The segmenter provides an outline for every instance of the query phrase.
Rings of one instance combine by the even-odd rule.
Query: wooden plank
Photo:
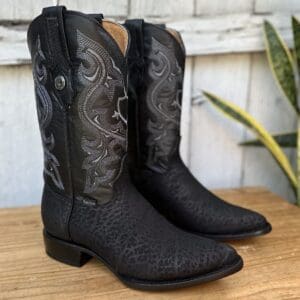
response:
[[[290,47],[293,44],[290,26],[290,15],[262,16],[256,16],[244,14],[239,15],[231,15],[195,18],[197,17],[176,21],[168,21],[168,18],[149,18],[149,21],[160,22],[167,22],[167,26],[175,29],[181,32],[186,48],[188,56],[212,54],[234,53],[255,52],[264,50],[264,45],[262,35],[262,22],[267,17],[277,28]],[[29,63],[30,59],[26,43],[26,26],[0,26],[0,65],[4,65],[25,63]],[[90,10],[88,5],[85,10]],[[73,2],[75,7],[77,2]],[[149,1],[146,3],[153,3]]]
[[[192,87],[193,65],[193,58],[186,58],[185,68],[183,88],[182,104],[181,123],[181,141],[180,150],[181,156],[186,165],[189,166],[190,150],[190,142],[191,120],[191,113],[192,91]]]
[[[253,9],[254,0],[228,0],[224,1],[214,0],[206,1],[208,0],[196,0],[196,14],[199,15],[210,15],[223,14],[244,13],[251,13]]]
[[[225,118],[209,103],[205,101],[201,104],[194,104],[192,108],[191,139],[191,150],[190,167],[193,174],[204,184],[214,188],[239,186],[242,170],[242,152],[240,148],[237,144],[242,138],[244,134],[244,128]],[[211,56],[198,57],[195,61],[195,71],[193,77],[193,95],[199,95],[203,89],[212,92],[229,99],[241,107],[246,109],[246,103],[249,77],[250,63],[250,55],[246,54],[239,54],[241,55]]]
[[[192,16],[194,12],[194,0],[176,0],[178,1],[166,0],[157,2],[157,1],[140,0],[136,0],[131,2],[130,9],[130,14],[129,14],[131,18],[156,17],[168,17],[181,16],[179,17],[186,16]]]
[[[113,16],[116,17],[124,17],[127,15],[128,9],[128,1],[126,0],[113,0],[115,1],[108,0],[100,0],[102,1],[88,0],[83,1],[77,0],[61,0],[59,1],[60,5],[65,5],[68,9],[77,10],[81,11],[85,13],[102,13],[107,17]]]
[[[169,27],[172,27],[181,32],[185,43],[188,55],[200,55],[211,54],[230,53],[253,52],[261,51],[265,49],[263,40],[262,25],[264,20],[267,19],[277,28],[290,47],[293,45],[290,23],[291,24],[290,15],[281,15],[269,16],[255,15],[239,14],[237,15],[228,15],[213,17],[193,18],[186,20],[176,21],[167,23]]]
[[[31,74],[31,70],[29,66],[15,67],[0,67],[0,105],[1,109],[0,126],[0,137],[1,141],[0,146],[0,187],[0,207],[3,207],[39,203],[41,197],[42,181],[42,151],[38,126],[34,95],[33,82]]]
[[[290,131],[296,128],[296,115],[288,101],[283,96],[279,90],[274,80],[268,65],[267,59],[264,54],[253,54],[250,91],[249,92],[249,101],[248,112],[264,125],[269,131],[274,133]],[[243,168],[244,174],[242,185],[262,185],[272,189],[272,191],[290,200],[294,199],[291,189],[287,180],[283,173],[269,153],[265,149],[254,147],[245,147]],[[290,158],[292,156],[292,149],[285,151]]]
[[[300,1],[298,0],[284,0],[286,1],[278,0],[256,0],[255,3],[255,12],[258,13],[270,13],[274,12],[279,13],[286,12],[294,14],[295,12],[300,11]]]
[[[36,16],[41,13],[43,7],[54,5],[52,0],[35,1],[37,0],[21,0],[23,1],[15,0],[8,0],[10,1],[5,1],[5,5],[4,3],[2,3],[0,11],[0,20],[15,21],[13,22],[23,21],[27,21],[32,19]]]
[[[29,51],[27,45],[27,34],[26,34],[28,26],[24,25],[18,26],[0,26],[0,65],[12,65],[29,64],[31,61]]]
[[[126,287],[101,263],[93,259],[81,268],[71,267],[55,261],[45,255],[42,238],[42,227],[40,217],[40,210],[38,206],[25,208],[5,209],[0,209],[0,288],[1,292],[0,299],[6,300],[19,298],[32,300],[37,299],[101,299],[105,300],[114,299],[143,299],[147,300],[156,299],[185,299],[199,299],[199,295],[204,299],[215,300],[222,299],[227,300],[231,299],[244,300],[270,299],[274,300],[289,299],[300,299],[300,209],[289,204],[270,192],[260,188],[223,190],[216,193],[233,203],[257,210],[265,215],[273,226],[273,231],[265,236],[243,241],[237,241],[231,243],[244,258],[244,269],[232,276],[213,282],[179,290],[160,292],[145,292],[133,290]]]
[[[72,9],[79,10],[86,12],[99,12],[103,13],[108,16],[126,16],[128,8],[127,5],[127,0],[114,0],[113,2],[109,0],[103,0],[100,2],[93,0],[87,0],[83,1],[75,0],[61,0],[57,1],[53,0],[45,0],[41,1],[31,0],[24,0],[21,2],[18,0],[9,0],[6,4],[1,6],[0,15],[0,20],[5,20],[17,22],[22,21],[29,21],[41,13],[43,7],[51,6],[57,3],[67,6],[68,9]]]

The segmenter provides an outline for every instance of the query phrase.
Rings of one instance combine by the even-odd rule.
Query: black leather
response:
[[[140,37],[136,40],[136,44],[132,43],[129,53],[129,110],[132,116],[129,120],[129,146],[133,148],[131,152],[132,164],[132,176],[136,185],[141,193],[164,215],[174,223],[184,229],[200,234],[215,236],[223,235],[233,238],[237,235],[264,230],[268,231],[270,226],[262,215],[257,213],[225,202],[209,191],[194,178],[182,161],[179,155],[181,99],[185,58],[185,54],[183,44],[179,34],[176,36],[163,27],[135,20],[127,20],[125,25],[132,34],[139,32]],[[137,79],[136,74],[141,74]]]
[[[145,280],[169,280],[186,278],[207,273],[233,263],[236,259],[236,253],[233,249],[206,239],[198,238],[194,235],[180,230],[161,216],[137,191],[130,181],[125,171],[115,185],[115,199],[102,205],[87,205],[78,201],[75,204],[70,224],[71,235],[76,243],[80,243],[99,253],[104,253],[107,262],[122,275]]]
[[[134,187],[127,170],[127,127],[126,123],[127,105],[126,97],[127,63],[115,41],[103,28],[98,18],[57,7],[43,10],[43,14],[31,23],[28,33],[28,42],[33,60],[33,69],[38,110],[45,155],[45,185],[42,203],[42,215],[46,233],[52,236],[89,249],[101,257],[117,274],[141,280],[170,280],[184,278],[213,272],[231,264],[239,258],[235,250],[228,246],[185,232],[171,224],[154,209]],[[60,84],[57,91],[56,80],[57,76],[63,76],[66,86],[60,91]],[[51,164],[54,176],[47,168]]]

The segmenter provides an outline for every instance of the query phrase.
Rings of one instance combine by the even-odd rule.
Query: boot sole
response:
[[[213,281],[228,276],[241,270],[243,266],[243,262],[240,256],[230,265],[226,265],[219,269],[209,273],[182,279],[159,281],[139,280],[122,275],[114,271],[114,270],[108,262],[96,253],[86,248],[76,244],[61,240],[51,235],[44,230],[44,242],[47,255],[56,260],[69,265],[79,267],[83,266],[86,263],[93,257],[99,260],[111,270],[118,278],[121,281],[126,285],[131,288],[142,290],[165,290],[186,287],[202,283]]]
[[[256,237],[264,235],[272,231],[272,227],[271,224],[267,223],[267,225],[265,228],[250,232],[241,233],[235,234],[205,234],[197,233],[197,235],[202,235],[200,236],[204,237],[220,241],[226,241],[241,240],[253,237]]]

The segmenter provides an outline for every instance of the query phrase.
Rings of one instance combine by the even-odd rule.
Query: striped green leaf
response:
[[[295,132],[291,132],[287,133],[279,134],[272,135],[272,136],[277,143],[282,147],[296,147],[297,143],[297,133]],[[265,145],[258,139],[253,139],[251,140],[250,140],[240,143],[240,145],[245,146],[258,146],[260,147]]]
[[[295,174],[291,166],[289,161],[284,153],[278,144],[274,139],[260,123],[259,123],[249,114],[236,105],[217,96],[211,93],[207,92],[203,92],[204,96],[216,107],[220,110],[227,116],[239,122],[244,125],[254,133],[263,144],[277,162],[280,168],[282,169],[289,180],[293,188],[296,189],[298,184],[296,178]]]
[[[292,24],[294,40],[295,53],[297,62],[298,69],[299,75],[300,73],[300,22],[297,18],[293,16],[292,19]]]
[[[292,56],[288,48],[272,24],[265,20],[264,25],[264,32],[266,47],[267,55],[269,63],[271,69],[275,79],[279,87],[283,93],[297,112],[299,112],[297,101],[297,93],[295,77],[293,66],[293,61]]]

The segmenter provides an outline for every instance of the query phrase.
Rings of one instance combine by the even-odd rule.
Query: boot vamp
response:
[[[152,201],[154,206],[175,223],[179,226],[197,233],[212,234],[230,234],[251,232],[267,227],[267,221],[261,214],[238,206],[227,203],[208,190],[201,184],[197,181],[180,159],[176,159],[170,165],[168,171],[162,174],[148,170],[145,170],[140,173],[137,182],[140,191],[142,191],[144,196]]]
[[[80,201],[76,201],[70,222],[71,238],[77,243],[95,252],[100,256],[115,270],[120,274],[129,278],[158,281],[185,278],[189,278],[214,271],[231,264],[238,259],[237,253],[231,247],[182,231],[170,223],[164,218],[141,196],[130,182],[121,178],[116,184],[115,198],[104,204],[92,206]]]

